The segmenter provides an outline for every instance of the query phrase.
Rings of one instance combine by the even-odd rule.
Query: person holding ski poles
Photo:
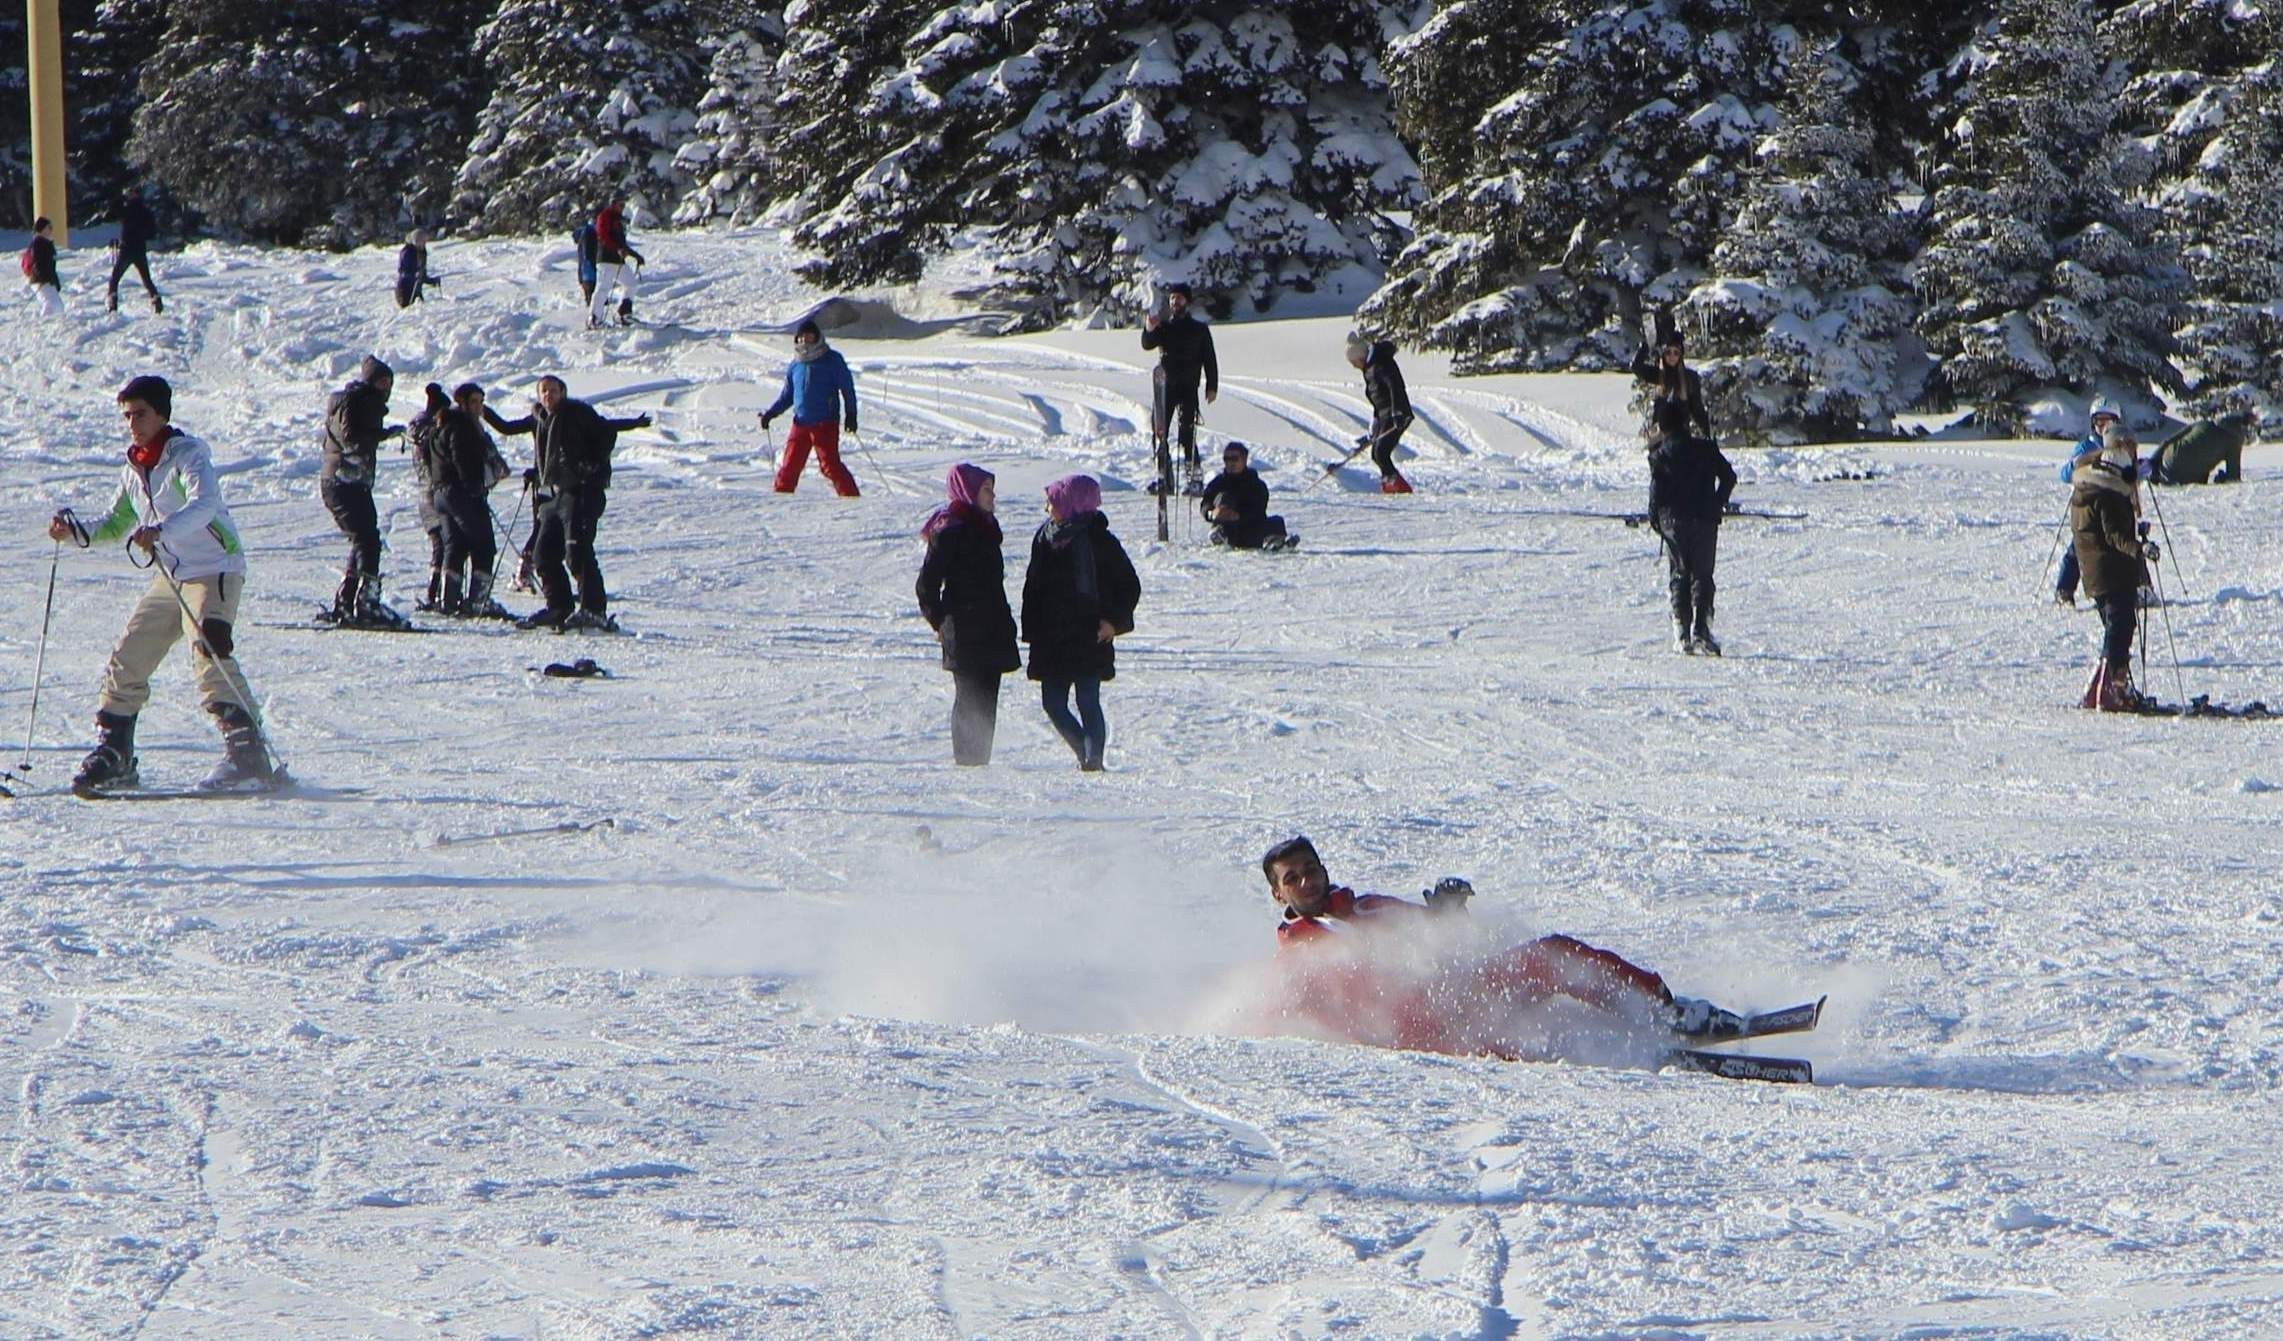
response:
[[[652,424],[647,413],[625,418],[606,418],[587,401],[570,398],[562,378],[549,373],[539,378],[531,415],[509,422],[480,404],[478,414],[491,429],[505,435],[533,434],[535,465],[525,472],[525,481],[544,502],[538,505],[532,547],[534,564],[547,607],[518,622],[521,629],[616,629],[594,543],[605,506],[617,433]]]
[[[511,473],[492,438],[484,429],[485,392],[472,381],[455,387],[449,407],[441,414],[431,457],[432,508],[441,519],[443,535],[442,578],[439,605],[444,614],[468,618],[512,618],[491,595],[497,563],[497,525],[488,502],[489,491]]]
[[[393,371],[375,355],[362,359],[357,377],[329,398],[325,420],[325,436],[319,487],[320,497],[339,530],[350,538],[351,548],[329,617],[330,623],[369,628],[401,628],[410,625],[406,617],[383,602],[381,565],[383,546],[374,494],[379,443],[405,433],[403,426],[384,426],[393,380]]]
[[[2132,684],[2131,661],[2141,589],[2150,581],[2147,563],[2159,557],[2158,545],[2141,537],[2139,523],[2137,442],[2119,423],[2108,426],[2098,453],[2075,458],[2070,513],[2073,548],[2086,593],[2092,597],[2103,622],[2102,653],[2081,702],[2082,708],[2126,712],[2140,707],[2143,700]]]
[[[1192,289],[1188,283],[1176,282],[1165,286],[1165,312],[1148,314],[1140,340],[1144,351],[1159,350],[1159,361],[1153,373],[1153,438],[1163,448],[1177,421],[1186,479],[1184,493],[1195,497],[1202,492],[1203,479],[1195,429],[1200,413],[1198,390],[1202,378],[1204,403],[1217,400],[1218,368],[1211,330],[1191,313]],[[1168,479],[1163,474],[1149,488],[1153,495],[1167,486]]]
[[[209,444],[171,424],[172,388],[162,377],[144,374],[129,381],[116,398],[130,442],[114,496],[104,517],[91,527],[64,508],[50,520],[48,536],[86,547],[123,538],[156,571],[131,612],[106,668],[96,718],[98,742],[78,768],[72,790],[91,795],[140,785],[135,739],[138,715],[149,699],[151,677],[177,640],[187,636],[193,645],[193,677],[203,705],[223,734],[226,757],[199,785],[208,791],[270,788],[280,779],[253,711],[254,698],[234,655],[234,631],[247,574],[244,551],[222,495]]]
[[[572,235],[576,253],[576,274],[582,295],[581,306],[591,306],[598,278],[599,253],[598,238],[595,222],[590,219],[582,222]]]
[[[395,299],[400,310],[422,299],[428,287],[441,287],[441,281],[427,269],[429,236],[425,229],[414,229],[400,252],[395,287]]]
[[[1394,465],[1393,452],[1414,418],[1403,376],[1395,360],[1396,348],[1392,341],[1370,341],[1360,335],[1351,337],[1346,346],[1347,362],[1364,374],[1366,395],[1374,416],[1367,440],[1372,460],[1381,473],[1380,490],[1383,494],[1408,494],[1414,490]]]
[[[840,497],[860,497],[859,486],[840,458],[839,442],[842,429],[852,435],[857,431],[857,402],[853,376],[842,354],[825,344],[819,325],[812,319],[801,322],[794,334],[795,351],[779,398],[758,416],[765,435],[776,416],[790,409],[794,423],[783,446],[773,483],[775,493],[794,493],[812,448],[817,456],[819,470]]]
[[[2104,436],[2108,429],[2122,424],[2121,413],[2116,403],[2106,397],[2096,397],[2090,407],[2088,433],[2077,441],[2058,470],[2058,477],[2064,484],[2073,482],[2073,474],[2080,462],[2096,458],[2102,449]],[[2080,583],[2080,560],[2074,544],[2064,549],[2056,581],[2055,604],[2074,607]],[[2074,493],[2072,493],[2072,512],[2074,508]]]
[[[590,330],[603,327],[614,285],[622,292],[617,311],[618,324],[633,324],[633,303],[639,283],[638,268],[645,264],[643,256],[631,245],[626,236],[623,197],[614,195],[594,220],[597,254],[597,269],[588,322]]]
[[[1668,563],[1668,586],[1675,629],[1675,648],[1686,653],[1719,656],[1722,652],[1710,629],[1716,587],[1714,578],[1719,526],[1737,482],[1733,468],[1712,438],[1689,435],[1690,412],[1684,401],[1673,399],[1659,401],[1655,410],[1656,435],[1648,443],[1650,478],[1648,520],[1662,540]]]

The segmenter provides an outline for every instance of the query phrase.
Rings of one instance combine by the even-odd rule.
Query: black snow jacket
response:
[[[1712,435],[1712,426],[1704,401],[1699,373],[1684,364],[1680,370],[1682,388],[1681,401],[1686,405],[1691,422],[1698,432],[1708,437]],[[1631,369],[1634,377],[1649,389],[1651,396],[1651,420],[1653,424],[1655,407],[1668,398],[1662,388],[1662,369],[1657,352],[1644,344],[1638,350]]]
[[[1223,502],[1237,510],[1239,525],[1256,524],[1266,518],[1270,496],[1268,487],[1256,470],[1248,469],[1235,473],[1224,471],[1215,475],[1206,485],[1200,501],[1201,512],[1207,521],[1215,521],[1215,512]]]
[[[930,541],[914,588],[922,614],[939,635],[942,668],[960,675],[1006,674],[1021,668],[1015,621],[1004,588],[1003,538],[995,528],[955,519],[944,526]]]
[[[1653,517],[1663,515],[1695,519],[1718,518],[1723,514],[1737,482],[1735,471],[1712,438],[1670,433],[1649,449],[1648,460],[1651,476],[1649,510]]]
[[[33,269],[29,282],[35,285],[45,285],[60,288],[57,264],[58,249],[52,240],[35,234],[30,243]]]
[[[451,487],[483,494],[508,472],[495,443],[476,417],[454,406],[439,414],[430,452],[431,480],[436,487]]]
[[[573,490],[591,483],[607,487],[611,478],[611,458],[618,432],[649,424],[647,415],[616,419],[603,416],[585,401],[565,398],[552,414],[535,408],[534,414],[512,421],[504,420],[486,405],[483,417],[493,430],[506,435],[535,434],[535,478],[540,488],[551,491]]]
[[[1395,345],[1389,341],[1378,341],[1371,346],[1363,369],[1367,398],[1373,410],[1372,437],[1375,441],[1399,435],[1408,429],[1414,418],[1405,381],[1395,358]]]
[[[1033,680],[1114,679],[1114,645],[1098,639],[1098,624],[1106,619],[1119,634],[1131,632],[1141,592],[1138,576],[1104,516],[1096,511],[1077,521],[1059,546],[1050,537],[1056,524],[1042,526],[1033,541],[1022,601],[1021,633],[1031,648],[1027,676]]]
[[[1210,328],[1185,311],[1181,316],[1164,321],[1154,330],[1145,328],[1141,337],[1143,350],[1158,350],[1169,382],[1183,388],[1196,386],[1201,374],[1206,392],[1217,394],[1218,366]]]
[[[329,399],[326,416],[321,481],[372,484],[376,473],[378,446],[383,437],[388,398],[372,381],[369,368],[366,375],[342,388]]]
[[[118,218],[119,228],[118,249],[122,254],[130,257],[145,254],[155,232],[155,220],[149,208],[138,198],[130,198],[121,204]]]

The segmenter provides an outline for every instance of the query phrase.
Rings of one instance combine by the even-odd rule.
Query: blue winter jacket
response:
[[[839,351],[828,348],[812,362],[793,361],[789,366],[784,389],[778,399],[766,412],[772,418],[791,407],[796,425],[811,425],[839,421],[839,408],[844,401],[847,417],[854,418],[857,407],[853,376]]]

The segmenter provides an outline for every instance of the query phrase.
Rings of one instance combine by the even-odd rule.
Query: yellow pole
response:
[[[58,0],[27,0],[28,22],[27,64],[32,130],[32,160],[35,214],[49,218],[54,226],[54,241],[59,248],[69,247],[69,226],[65,160],[62,39]]]

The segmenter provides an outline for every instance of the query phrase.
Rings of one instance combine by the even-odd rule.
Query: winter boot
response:
[[[137,718],[133,715],[119,715],[97,711],[98,743],[83,760],[71,785],[74,792],[86,794],[139,785],[138,763],[134,751],[134,738]]]
[[[1745,1020],[1741,1015],[1718,1007],[1702,999],[1675,996],[1658,1008],[1658,1022],[1672,1034],[1691,1041],[1716,1041],[1740,1037],[1745,1031]]]
[[[224,759],[198,785],[204,791],[261,791],[275,787],[279,780],[258,727],[244,709],[234,704],[223,704],[210,709],[223,735],[226,753]]]
[[[1386,495],[1407,494],[1414,492],[1405,477],[1398,473],[1383,476],[1379,488],[1381,493]]]
[[[358,597],[362,584],[362,576],[353,566],[344,571],[342,579],[337,588],[332,608],[329,614],[321,613],[319,617],[327,622],[346,623],[354,622]]]
[[[618,306],[617,313],[618,323],[622,326],[630,326],[634,324],[633,307],[631,298],[622,298]]]
[[[443,569],[436,567],[431,567],[425,598],[415,603],[415,610],[421,612],[448,611],[447,597],[445,595]]]
[[[441,601],[430,606],[450,616],[464,616],[470,613],[464,596],[462,576],[457,571],[442,577]]]
[[[151,298],[154,315],[163,315],[164,309],[163,300],[158,294],[154,293]]]
[[[562,619],[559,627],[563,631],[593,631],[614,633],[620,631],[615,617],[603,612],[575,609]]]
[[[2129,663],[2124,665],[2111,665],[2104,663],[2096,672],[2094,683],[2088,690],[2088,695],[2093,701],[2085,705],[2104,712],[2129,712],[2142,710],[2144,699],[2133,686]]]
[[[510,591],[522,593],[531,593],[536,591],[533,561],[530,554],[526,553],[519,557],[516,570],[510,584]]]
[[[515,618],[492,597],[493,577],[489,572],[477,572],[469,578],[464,614],[470,618],[483,618],[508,620]]]
[[[1677,616],[1674,621],[1675,633],[1675,650],[1690,655],[1695,655],[1698,650],[1693,635],[1692,627],[1686,618]]]
[[[516,621],[516,627],[522,631],[545,630],[561,630],[570,612],[559,612],[549,608],[544,608],[532,614]]]
[[[1696,615],[1692,635],[1696,651],[1704,655],[1718,657],[1722,655],[1721,648],[1709,627],[1709,611],[1700,609]]]
[[[364,574],[360,580],[353,614],[349,622],[361,627],[372,628],[401,628],[410,626],[409,619],[384,603],[382,599],[382,577],[378,574]]]

